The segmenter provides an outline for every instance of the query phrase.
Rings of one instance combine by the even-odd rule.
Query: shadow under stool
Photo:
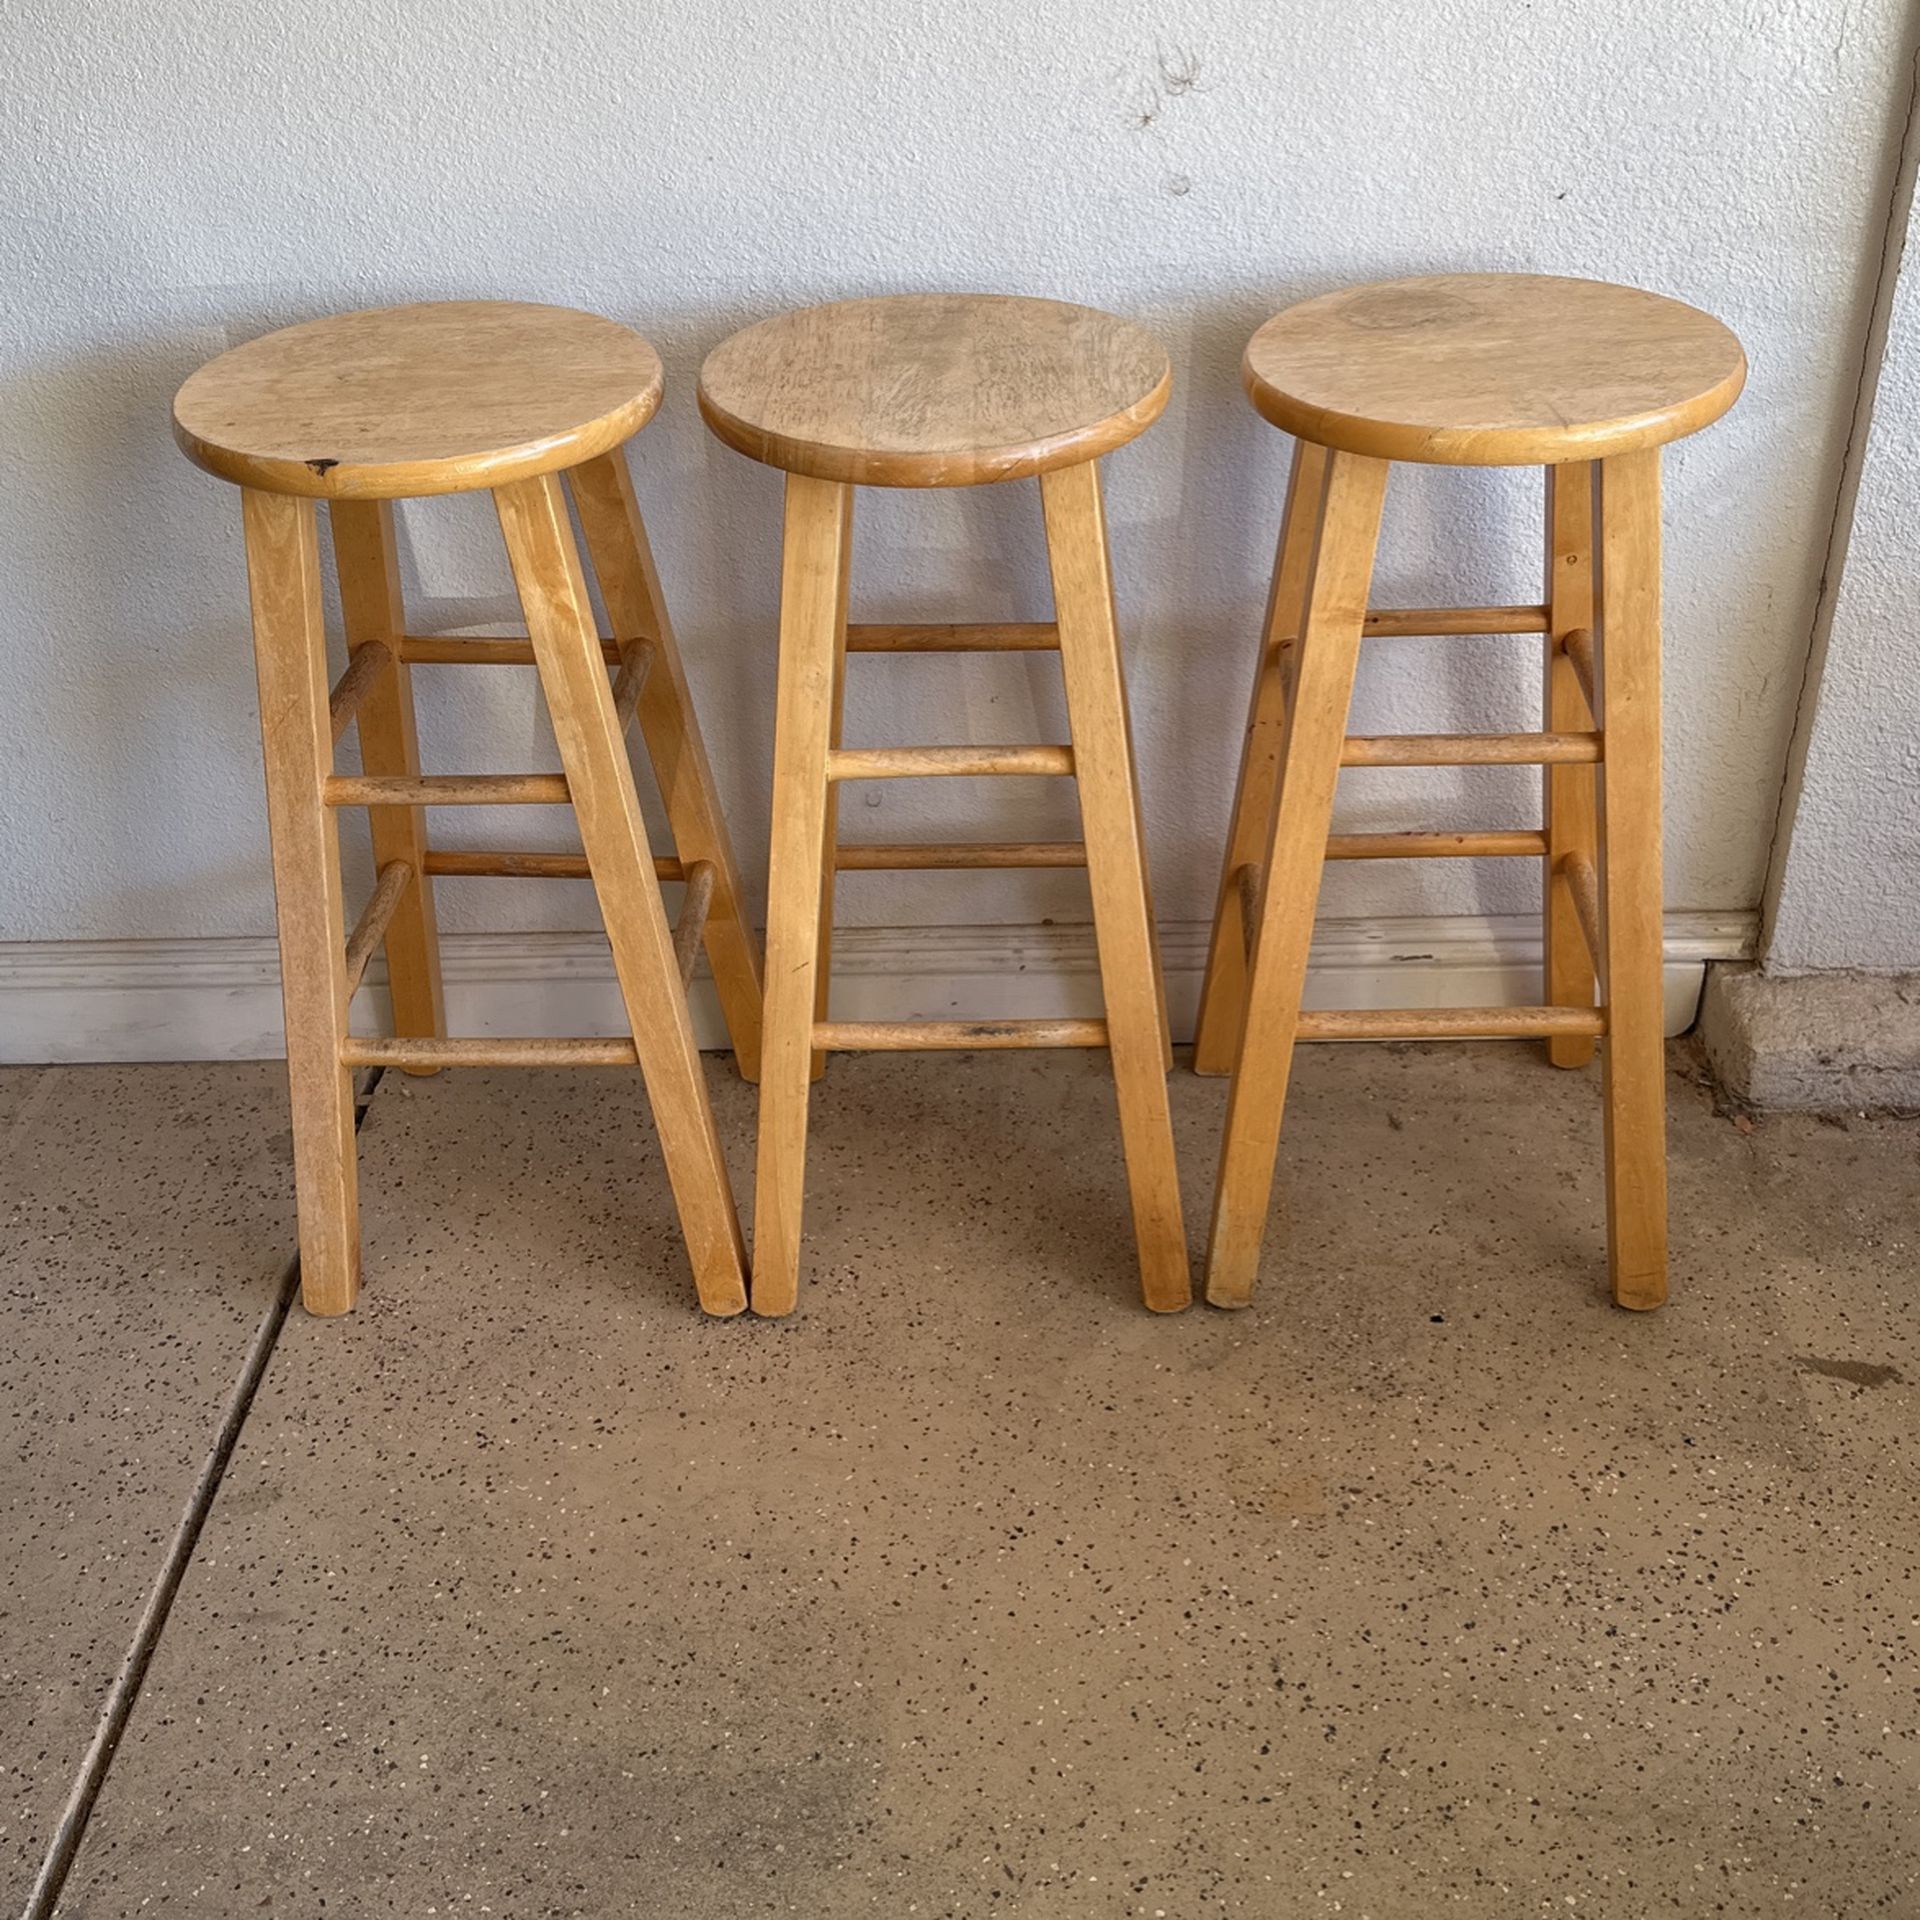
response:
[[[703,1308],[726,1315],[746,1306],[745,1249],[692,1030],[685,985],[704,944],[743,1075],[757,1072],[760,1012],[758,957],[741,912],[734,860],[621,447],[654,415],[663,387],[661,364],[648,342],[613,321],[557,307],[455,301],[345,314],[278,331],[223,354],[188,379],[175,400],[175,436],[195,463],[241,487],[283,983],[304,1305],[317,1314],[342,1314],[356,1302],[360,1262],[352,1069],[367,1066],[422,1072],[467,1065],[640,1065]],[[630,1040],[446,1037],[432,879],[475,874],[592,879],[632,1032]],[[413,636],[405,631],[391,501],[479,491],[492,494],[529,633],[526,640]],[[535,665],[565,770],[555,775],[422,775],[409,673],[420,664]],[[570,803],[582,853],[437,850],[426,835],[429,808]],[[368,808],[377,886],[351,933],[345,922],[335,811]],[[316,502],[327,502],[349,654],[343,677],[328,689]],[[658,775],[678,854],[652,856],[627,757],[626,734],[637,721]],[[385,946],[395,1036],[369,1039],[349,1032],[349,1005],[375,949]],[[567,507],[570,491],[615,635],[600,635]],[[334,746],[357,725],[362,773],[335,773]],[[666,921],[661,881],[686,883],[678,929]]]
[[[1101,1046],[1110,1049],[1144,1299],[1160,1312],[1187,1306],[1191,1285],[1176,1175],[1166,1079],[1170,1055],[1096,461],[1142,432],[1162,413],[1172,382],[1165,351],[1139,328],[1107,314],[1051,301],[982,295],[910,295],[847,301],[774,317],[726,340],[704,365],[699,402],[710,428],[732,448],[787,473],[752,1301],[756,1312],[784,1315],[796,1305],[810,1080],[829,1051]],[[1072,866],[1087,868],[1105,1003],[1104,1019],[984,1022],[835,1022],[828,1017],[829,947],[835,869]],[[855,487],[948,488],[1038,476],[1055,606],[1052,623],[885,626],[848,623],[852,510]],[[841,729],[847,653],[1058,649],[1072,740],[1059,745],[843,748]],[[1072,775],[1079,784],[1082,844],[839,847],[836,792],[843,781],[978,775]]]
[[[1660,448],[1717,420],[1740,394],[1746,367],[1738,341],[1718,320],[1672,299],[1599,282],[1538,276],[1463,275],[1411,279],[1336,292],[1283,311],[1253,335],[1242,379],[1257,411],[1297,440],[1203,991],[1194,1067],[1233,1076],[1208,1252],[1207,1299],[1226,1308],[1250,1302],[1267,1216],[1293,1048],[1297,1038],[1545,1038],[1554,1065],[1579,1067],[1603,1051],[1607,1243],[1613,1299],[1624,1308],[1657,1308],[1667,1295],[1661,852]],[[1545,874],[1543,1006],[1314,1013],[1300,1007],[1323,861],[1331,857],[1539,857]],[[1536,606],[1369,611],[1369,587],[1391,462],[1546,468],[1546,594]],[[1545,635],[1545,730],[1526,734],[1348,737],[1345,726],[1364,635]],[[1328,839],[1336,784],[1342,768],[1538,764],[1544,769],[1544,822],[1539,832],[1346,834]]]

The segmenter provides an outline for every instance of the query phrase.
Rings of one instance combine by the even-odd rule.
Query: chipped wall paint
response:
[[[1109,463],[1109,496],[1161,915],[1194,921],[1209,910],[1288,447],[1243,405],[1235,369],[1245,335],[1278,304],[1361,277],[1480,267],[1580,272],[1641,283],[1713,308],[1744,336],[1755,370],[1742,406],[1670,463],[1668,901],[1675,908],[1750,908],[1757,900],[1880,236],[1902,0],[1668,3],[1658,0],[1300,0],[1286,8],[1197,0],[1172,15],[1137,2],[849,0],[808,8],[364,0],[342,7],[17,0],[9,15],[0,361],[8,477],[0,493],[0,698],[8,715],[0,939],[265,933],[272,924],[235,495],[180,460],[166,432],[169,393],[202,358],[264,329],[330,309],[420,297],[495,294],[573,302],[630,320],[663,350],[669,399],[633,456],[746,868],[759,887],[768,793],[780,482],[707,439],[692,404],[700,355],[735,326],[787,304],[900,287],[990,287],[1078,298],[1138,317],[1169,342],[1180,387],[1164,423]],[[1009,618],[1045,612],[1036,499],[1019,485],[958,495],[863,497],[855,598],[860,618]],[[1402,473],[1390,499],[1381,600],[1530,598],[1538,557],[1536,482],[1513,475]],[[1056,668],[1019,658],[863,662],[850,694],[850,742],[1062,738]],[[1528,725],[1537,708],[1531,642],[1380,642],[1365,664],[1355,723],[1367,732]],[[511,616],[506,574],[483,502],[406,508],[406,571],[418,626],[497,623]],[[866,789],[847,807],[847,836],[1047,837],[1072,831],[1068,792],[954,782]],[[551,766],[550,736],[522,675],[422,673],[427,752],[440,767]],[[853,877],[844,912],[871,925],[1085,917],[1072,875]],[[1524,910],[1534,881],[1519,863],[1362,865],[1329,878],[1329,912],[1415,914]],[[1343,792],[1344,826],[1523,824],[1532,774],[1355,773]],[[592,924],[582,887],[446,886],[449,926],[504,929]],[[529,833],[524,816],[448,820],[448,838]]]

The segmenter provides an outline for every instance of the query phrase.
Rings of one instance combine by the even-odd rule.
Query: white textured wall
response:
[[[1884,351],[1875,371],[1870,420],[1856,453],[1857,489],[1816,675],[1807,688],[1798,777],[1789,795],[1765,962],[1770,972],[1795,973],[1844,968],[1880,973],[1920,973],[1920,243],[1920,209],[1908,206],[1891,285]]]
[[[312,0],[12,0],[0,117],[0,709],[5,710],[0,939],[265,932],[271,925],[236,498],[174,453],[165,422],[170,391],[202,358],[264,329],[331,309],[429,296],[499,294],[579,303],[640,326],[668,361],[669,399],[634,455],[743,855],[758,887],[767,807],[779,481],[708,440],[692,405],[699,356],[731,328],[783,305],[910,286],[1018,289],[1104,304],[1158,329],[1175,354],[1180,392],[1166,420],[1108,471],[1161,914],[1191,920],[1208,912],[1287,447],[1242,404],[1234,369],[1244,336],[1275,306],[1344,281],[1421,270],[1521,267],[1619,277],[1701,302],[1740,331],[1755,367],[1743,405],[1670,463],[1669,902],[1683,908],[1756,902],[1872,276],[1903,0],[1299,0],[1288,8],[1199,0],[1173,12],[1127,0],[861,0],[816,6]],[[863,498],[856,596],[859,617],[996,618],[1045,610],[1031,488]],[[1531,479],[1405,474],[1391,500],[1381,599],[1532,597],[1538,546]],[[1060,737],[1061,697],[1045,662],[867,662],[851,693],[850,740]],[[1358,720],[1367,731],[1527,723],[1534,713],[1532,642],[1382,643],[1365,668]],[[507,619],[506,575],[483,504],[407,509],[407,567],[419,626]],[[524,679],[432,676],[424,737],[440,765],[549,765],[549,742]],[[875,923],[1084,915],[1071,878],[915,876],[847,881],[848,915]],[[848,808],[847,833],[904,837],[963,809],[985,834],[1064,830],[1064,794],[960,784],[867,789]],[[1530,774],[1349,776],[1346,824],[1518,822],[1531,811]],[[1433,865],[1336,873],[1331,910],[1424,913],[1524,907],[1531,874]],[[450,925],[591,924],[580,888],[447,886]]]

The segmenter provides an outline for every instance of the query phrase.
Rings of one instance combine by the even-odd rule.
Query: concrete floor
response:
[[[136,1914],[1025,1916],[1920,1915],[1919,1131],[1895,1121],[1731,1120],[1674,1058],[1675,1301],[1657,1317],[1619,1315],[1603,1300],[1596,1077],[1551,1073],[1528,1048],[1319,1048],[1303,1056],[1262,1293],[1246,1315],[1139,1311],[1104,1062],[1082,1054],[842,1059],[817,1097],[803,1304],[788,1323],[699,1318],[635,1075],[484,1074],[382,1084],[362,1136],[368,1294],[347,1321],[287,1320],[81,1845],[59,1911],[77,1920]],[[273,1070],[199,1067],[1,1077],[10,1435],[5,1501],[4,1897],[18,1907],[291,1230]],[[1172,1085],[1197,1245],[1225,1088],[1178,1071]],[[713,1087],[744,1195],[752,1095],[716,1067]]]

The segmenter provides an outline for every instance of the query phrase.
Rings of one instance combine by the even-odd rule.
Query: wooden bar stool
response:
[[[1622,1307],[1656,1308],[1666,1296],[1660,761],[1660,447],[1714,422],[1739,395],[1746,369],[1739,343],[1719,321],[1671,299],[1604,283],[1548,277],[1464,275],[1413,279],[1337,292],[1282,311],[1253,336],[1242,375],[1256,410],[1297,440],[1203,994],[1195,1069],[1234,1075],[1210,1239],[1207,1298],[1228,1308],[1249,1303],[1265,1224],[1293,1047],[1297,1038],[1546,1037],[1554,1065],[1583,1066],[1603,1044],[1607,1231],[1613,1297]],[[1323,858],[1537,856],[1544,862],[1544,1006],[1316,1014],[1300,1007]],[[1369,611],[1369,583],[1390,461],[1546,468],[1546,589],[1539,605]],[[1346,737],[1347,714],[1363,635],[1545,635],[1545,732],[1517,735]],[[1544,768],[1545,821],[1539,832],[1327,835],[1341,767],[1538,764]]]
[[[562,308],[462,301],[347,314],[278,331],[220,356],[186,381],[175,402],[175,436],[194,462],[242,488],[283,981],[304,1304],[316,1314],[344,1313],[354,1305],[360,1279],[352,1070],[355,1066],[640,1065],[704,1308],[726,1315],[746,1306],[744,1247],[692,1031],[684,984],[704,941],[743,1074],[757,1072],[760,982],[728,840],[621,446],[653,416],[662,392],[662,367],[649,343],[615,322]],[[445,1038],[432,876],[589,876],[597,889],[633,1039]],[[491,490],[529,630],[527,641],[410,636],[401,604],[391,500]],[[556,775],[422,776],[415,743],[410,667],[454,663],[536,665],[565,771]],[[454,852],[429,845],[425,817],[432,806],[571,803],[583,853]],[[378,884],[350,935],[346,931],[334,808],[368,807]],[[625,734],[637,719],[659,777],[679,857],[652,857],[626,756]],[[346,672],[329,692],[315,501],[327,500],[349,652]],[[396,1037],[370,1040],[348,1033],[348,1006],[375,947],[385,945]],[[615,635],[599,635],[560,482],[565,473]],[[349,725],[358,725],[363,773],[333,773],[333,747]],[[660,881],[687,883],[678,930],[665,920]]]
[[[1163,1312],[1185,1307],[1191,1294],[1165,1080],[1170,1059],[1096,460],[1144,431],[1163,411],[1172,380],[1164,350],[1136,326],[1096,311],[1042,300],[970,295],[913,295],[847,301],[776,317],[733,336],[706,360],[699,404],[713,432],[743,454],[787,472],[753,1295],[756,1312],[783,1315],[796,1304],[809,1081],[828,1050],[1106,1046],[1110,1050],[1146,1304]],[[1105,1020],[842,1023],[828,1017],[828,957],[835,869],[1032,867],[1087,866],[1106,1006]],[[1043,625],[848,625],[851,512],[855,486],[960,487],[1038,475],[1057,618]],[[846,653],[1058,649],[1073,740],[1066,745],[844,749],[839,742]],[[843,780],[936,776],[1075,775],[1082,808],[1084,844],[838,847],[835,792]]]

